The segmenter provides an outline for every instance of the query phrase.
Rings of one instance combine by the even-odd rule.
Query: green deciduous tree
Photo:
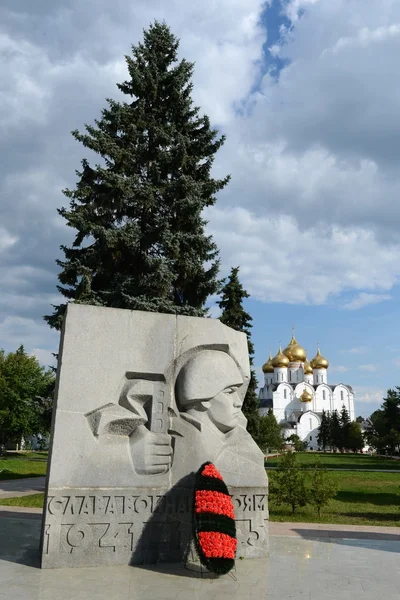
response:
[[[50,427],[51,411],[51,401],[54,388],[54,376],[51,370],[47,370],[41,366],[35,357],[29,356],[22,345],[17,351],[6,354],[4,351],[0,351],[0,443],[5,444],[10,441],[20,441],[21,437],[39,433],[47,433]]]
[[[271,499],[278,504],[288,504],[291,508],[293,514],[297,508],[307,504],[308,493],[305,482],[305,472],[299,468],[296,454],[291,452],[286,452],[279,460],[277,470],[271,473],[270,478],[270,491]]]
[[[217,247],[210,236],[206,235],[203,210],[215,203],[217,193],[228,183],[229,177],[217,180],[210,175],[215,155],[225,141],[192,102],[192,78],[194,65],[184,59],[178,61],[178,41],[167,25],[156,22],[144,33],[144,40],[132,49],[132,56],[126,56],[129,78],[117,86],[127,99],[120,102],[108,99],[108,106],[94,125],[86,125],[86,133],[73,132],[74,138],[99,156],[99,164],[90,165],[88,160],[83,160],[76,188],[64,190],[71,206],[58,210],[69,226],[77,231],[72,248],[61,246],[66,259],[56,261],[61,269],[59,290],[68,301],[112,307],[200,316],[205,314],[205,302],[208,296],[217,292],[219,285],[217,278],[219,267]],[[52,327],[60,328],[66,304],[54,306],[54,313],[45,318]]]
[[[319,445],[325,453],[327,447],[331,446],[331,432],[330,415],[323,410],[321,419],[321,423],[318,432],[317,440]]]
[[[269,443],[275,439],[271,429],[271,425],[268,420],[263,426],[264,432],[261,431],[262,424],[259,415],[259,400],[256,391],[258,383],[255,372],[253,368],[253,360],[254,348],[251,339],[252,317],[244,308],[243,303],[244,299],[249,298],[249,294],[243,287],[239,279],[239,266],[231,269],[230,275],[224,282],[220,291],[221,297],[218,304],[222,312],[219,320],[224,324],[238,331],[245,333],[247,337],[251,371],[251,377],[244,401],[242,410],[247,419],[247,429],[254,439],[261,446],[270,447]],[[265,427],[269,428],[269,433],[265,433]],[[279,446],[273,446],[275,449]]]
[[[308,446],[308,442],[304,441],[302,441],[300,437],[296,434],[293,434],[288,437],[286,441],[292,444],[296,452],[301,452],[306,450]]]
[[[322,468],[320,460],[317,460],[314,465],[311,476],[311,485],[309,491],[309,502],[316,507],[320,517],[321,513],[321,509],[328,504],[330,500],[334,498],[337,492],[337,485],[331,478],[327,470]]]
[[[392,454],[396,452],[400,452],[400,386],[393,389],[389,389],[380,409],[374,412],[369,419],[369,426],[365,434],[368,443],[382,453],[388,452]]]
[[[271,408],[268,413],[260,418],[259,434],[258,441],[261,448],[264,452],[275,450],[281,450],[283,445],[282,431]]]
[[[349,423],[347,434],[347,442],[346,447],[354,452],[362,450],[364,446],[364,441],[360,423],[356,422]]]

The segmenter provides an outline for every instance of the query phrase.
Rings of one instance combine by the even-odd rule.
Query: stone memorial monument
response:
[[[250,375],[246,336],[225,326],[219,320],[68,304],[61,339],[41,545],[43,568],[145,563],[184,561],[191,546],[193,483],[194,474],[205,461],[211,461],[222,474],[233,500],[238,541],[237,557],[249,558],[266,556],[268,552],[267,478],[262,453],[246,430],[246,420],[241,410]]]

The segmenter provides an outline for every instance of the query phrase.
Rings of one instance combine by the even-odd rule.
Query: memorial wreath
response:
[[[194,494],[194,538],[201,563],[210,571],[217,574],[226,574],[232,569],[235,563],[235,556],[237,545],[234,509],[231,497],[220,473],[211,462],[205,462],[196,474]]]

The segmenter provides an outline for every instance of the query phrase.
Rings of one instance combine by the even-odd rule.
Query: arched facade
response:
[[[280,347],[278,354],[274,358],[270,357],[263,367],[264,375],[264,386],[259,390],[260,406],[259,411],[261,415],[266,414],[271,407],[277,420],[285,431],[285,438],[295,432],[303,441],[307,441],[309,450],[318,450],[317,438],[322,412],[331,413],[336,410],[340,413],[344,405],[347,410],[351,421],[355,420],[354,395],[352,387],[341,383],[333,385],[328,383],[328,373],[329,363],[321,354],[319,348],[315,357],[308,363],[305,351],[293,336],[288,346],[282,351]]]

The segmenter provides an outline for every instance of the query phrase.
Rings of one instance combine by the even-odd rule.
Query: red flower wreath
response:
[[[227,488],[220,474],[213,464],[208,462],[201,466],[196,476],[194,499],[194,535],[201,563],[211,571],[220,574],[224,574],[230,571],[234,565],[235,554],[237,546],[236,531],[233,504]]]
[[[220,492],[209,490],[198,490],[195,494],[195,509],[196,513],[206,513],[221,514],[234,519],[234,511],[232,502],[230,496]]]

